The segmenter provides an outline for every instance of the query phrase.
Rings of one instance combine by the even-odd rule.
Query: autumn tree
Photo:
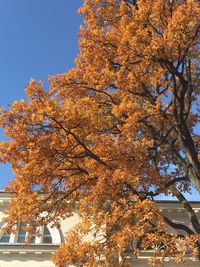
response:
[[[199,155],[200,143],[198,126],[199,120],[199,20],[200,14],[197,0],[85,0],[80,11],[85,21],[85,25],[81,27],[79,35],[80,53],[76,61],[76,67],[69,72],[50,77],[50,90],[44,90],[42,83],[31,80],[26,90],[28,100],[15,101],[8,110],[1,110],[0,122],[9,141],[0,143],[1,161],[11,164],[15,177],[7,189],[15,194],[6,218],[11,228],[21,221],[27,222],[34,219],[37,224],[46,224],[53,221],[58,226],[60,218],[67,218],[75,208],[81,219],[81,223],[67,235],[66,243],[61,246],[54,258],[54,262],[61,267],[71,263],[78,267],[80,263],[86,266],[125,266],[127,251],[136,254],[153,244],[164,243],[166,247],[161,251],[163,257],[169,256],[180,262],[189,247],[196,256],[200,258],[200,223],[184,194],[194,188],[200,193],[200,166]],[[191,221],[191,227],[175,222],[164,216],[155,201],[155,197],[161,195],[165,198],[171,194],[182,204]],[[167,225],[185,231],[184,237],[167,232]],[[93,238],[91,242],[83,239],[92,229]],[[177,249],[177,239],[182,242],[182,250]],[[155,254],[154,263],[160,254]],[[45,193],[42,198],[40,193]]]

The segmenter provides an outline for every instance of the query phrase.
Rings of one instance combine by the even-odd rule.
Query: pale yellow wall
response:
[[[34,255],[29,254],[25,255],[16,254],[4,255],[0,254],[0,267],[54,267],[54,266],[50,260],[51,256],[52,255],[44,255],[44,254],[40,256],[32,254]]]
[[[34,245],[28,249],[19,245],[15,245],[11,246],[4,246],[0,244],[0,267],[53,267],[54,265],[50,260],[56,248],[50,245],[43,249],[39,244]],[[65,232],[69,231],[70,228],[79,222],[79,218],[75,213],[73,216],[65,220],[61,221],[61,230],[62,234],[60,235],[58,230],[56,229],[49,228],[53,238],[53,242],[56,246],[61,242]],[[176,216],[177,221],[189,224],[189,221],[183,210],[180,206],[175,203],[161,203],[164,213],[169,217],[173,217]],[[162,265],[162,267],[200,267],[200,262],[190,261],[184,264],[178,265],[171,262],[167,262]],[[2,212],[1,211],[7,207],[9,198],[9,194],[3,193],[0,192],[0,221],[2,216]],[[132,267],[145,267],[149,266],[147,263],[147,258],[143,259],[138,259],[133,262]],[[200,207],[198,203],[194,205],[197,216],[200,216]],[[169,228],[169,232],[170,231],[174,232],[174,229]],[[142,253],[141,258],[143,255],[147,255]],[[13,243],[15,239],[13,237]]]

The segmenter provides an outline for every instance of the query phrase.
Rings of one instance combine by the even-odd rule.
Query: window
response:
[[[0,243],[9,243],[10,239],[10,234],[6,232],[2,233],[3,234],[0,233],[1,238],[0,236]],[[4,226],[4,222],[2,220],[0,223],[0,229]]]
[[[42,243],[52,243],[52,238],[50,233],[47,227],[45,225],[43,232],[43,238]]]
[[[52,242],[52,237],[50,233],[50,232],[46,226],[42,228],[41,236],[40,241],[42,243],[51,244]],[[25,242],[28,237],[28,232],[26,231],[27,230],[22,228],[27,226],[24,223],[20,223],[20,230],[18,232],[17,243],[21,243]],[[35,243],[37,234],[36,233],[36,228],[33,228],[31,236],[31,238],[30,242],[33,244]]]
[[[10,234],[5,232],[0,239],[0,243],[9,243],[10,239]]]
[[[22,222],[20,222],[20,230],[18,232],[17,243],[21,243],[25,242],[26,238],[26,231],[22,229],[24,228],[22,227],[26,227],[26,224]]]
[[[30,243],[33,243],[31,244],[35,243],[36,235],[36,228],[33,228],[31,235],[31,238],[30,239],[28,238],[30,234],[31,233],[28,233],[26,228],[27,226],[27,224],[22,222],[20,222],[19,229],[19,230],[16,235],[17,235],[17,239],[16,242],[19,243],[24,243],[28,239]]]
[[[38,228],[33,225],[31,236],[30,237],[30,232],[27,231],[27,226],[29,227],[30,225],[25,224],[27,223],[20,222],[19,226],[17,231],[11,235],[12,234],[3,231],[3,230],[4,229],[0,230],[0,243],[17,243],[19,244],[29,242],[26,244],[51,244],[53,243],[53,239],[51,234],[47,226],[38,227]],[[55,231],[55,229],[54,228],[54,232],[55,234],[57,239],[59,240],[60,234],[59,230]],[[60,243],[60,241],[57,242]],[[58,236],[59,234],[59,238]]]

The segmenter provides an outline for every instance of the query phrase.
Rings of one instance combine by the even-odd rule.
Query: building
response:
[[[7,234],[0,230],[0,267],[52,267],[54,266],[51,260],[52,255],[54,254],[59,245],[63,242],[64,238],[64,233],[68,231],[72,226],[76,224],[79,220],[78,216],[75,215],[63,221],[62,220],[60,229],[51,228],[50,226],[44,227],[41,228],[41,237],[33,234],[32,239],[32,243],[28,245],[24,245],[23,242],[25,240],[27,233],[24,231],[18,231],[14,234]],[[184,210],[178,202],[170,201],[160,201],[159,204],[164,213],[169,217],[176,216],[176,222],[181,222],[189,225],[190,223],[184,211]],[[147,262],[151,255],[151,250],[145,251],[147,252],[142,252],[138,259],[134,259],[132,255],[128,256],[133,264],[134,267],[145,267],[149,266]],[[166,261],[162,267],[195,267],[200,266],[200,262],[195,259],[189,257],[185,259],[185,263],[177,265],[170,261],[170,259],[166,259]],[[0,219],[2,216],[2,210],[7,209],[10,197],[10,194],[5,192],[0,192]],[[200,219],[200,202],[191,202],[192,207],[199,217]],[[174,231],[174,228],[169,230]]]

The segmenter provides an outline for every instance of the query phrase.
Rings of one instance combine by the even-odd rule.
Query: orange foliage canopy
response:
[[[200,13],[197,0],[85,0],[80,12],[85,20],[85,26],[81,28],[79,35],[80,54],[76,60],[76,67],[68,72],[50,78],[50,90],[45,91],[41,82],[30,81],[26,89],[28,100],[15,101],[8,111],[1,110],[0,123],[10,141],[0,143],[0,161],[10,163],[16,176],[7,189],[17,194],[11,204],[6,218],[11,228],[20,221],[30,221],[34,219],[39,224],[46,224],[52,221],[59,226],[59,219],[68,217],[76,209],[83,222],[66,236],[66,243],[61,246],[54,258],[54,262],[61,267],[73,262],[76,266],[81,263],[86,266],[125,266],[127,253],[139,254],[139,250],[165,243],[163,251],[156,250],[152,263],[162,260],[166,256],[171,256],[179,263],[190,247],[194,254],[200,256],[200,224],[195,214],[182,193],[190,191],[192,184],[200,193],[200,163],[198,158],[199,144],[199,137],[194,128],[199,121],[199,88],[199,51],[198,46]],[[180,224],[176,224],[164,216],[153,198],[161,193],[167,196],[172,193],[183,204],[191,220],[192,228]],[[166,231],[166,224],[185,231],[185,237],[179,237]],[[93,241],[82,238],[92,230]],[[182,241],[182,250],[177,248],[177,239]],[[45,193],[41,198],[39,192]]]

